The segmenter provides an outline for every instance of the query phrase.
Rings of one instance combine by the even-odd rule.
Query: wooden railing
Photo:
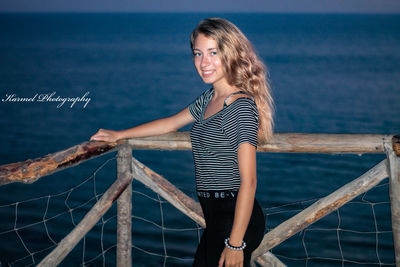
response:
[[[117,159],[117,179],[109,188],[75,228],[58,244],[56,248],[41,261],[39,266],[54,266],[60,263],[66,256],[107,211],[116,199],[118,208],[117,243],[117,266],[131,266],[131,227],[132,189],[130,185],[133,179],[138,180],[157,193],[201,226],[205,228],[205,221],[199,204],[179,190],[167,180],[132,157],[132,149],[181,150],[191,150],[191,144],[188,132],[176,132],[159,136],[123,140],[113,143],[101,142],[86,142],[68,149],[39,158],[0,166],[0,185],[14,182],[31,183],[44,176],[81,163],[87,160],[112,151],[118,150]],[[252,265],[255,261],[263,266],[285,266],[269,250],[276,246],[290,237],[373,187],[389,176],[389,191],[391,204],[392,224],[396,265],[400,267],[400,136],[386,135],[344,134],[302,134],[288,133],[286,134],[275,134],[273,139],[268,143],[258,147],[258,152],[330,153],[353,153],[357,154],[372,153],[385,153],[387,158],[356,179],[316,202],[296,215],[276,227],[265,235],[261,244],[252,254]]]

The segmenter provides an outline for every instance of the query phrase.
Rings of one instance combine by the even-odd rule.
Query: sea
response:
[[[319,14],[203,13],[0,13],[0,165],[41,157],[87,141],[99,128],[119,130],[174,114],[187,106],[210,85],[204,84],[198,76],[193,65],[189,42],[190,32],[202,18],[223,17],[235,23],[247,36],[268,68],[275,106],[275,133],[400,134],[400,14]],[[116,178],[115,151],[40,179],[32,184],[11,183],[0,187],[0,266],[36,266],[73,229]],[[271,252],[287,266],[395,266],[388,191],[388,179],[376,187],[273,248]],[[267,232],[313,203],[360,176],[385,158],[384,154],[343,154],[257,153],[257,168],[258,180],[256,196],[265,213]],[[135,180],[133,186],[132,247],[133,266],[191,266],[202,229],[156,194]],[[115,204],[62,262],[59,266],[116,266],[116,209]],[[191,151],[175,151],[133,150],[134,157],[156,172],[162,175],[186,194],[195,199],[194,170]],[[182,131],[191,130],[188,124]]]

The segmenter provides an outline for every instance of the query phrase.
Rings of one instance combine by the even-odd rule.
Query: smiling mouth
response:
[[[205,78],[207,78],[211,76],[214,72],[215,71],[212,70],[208,71],[202,71],[202,76]]]

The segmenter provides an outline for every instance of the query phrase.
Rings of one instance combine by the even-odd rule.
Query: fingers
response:
[[[219,262],[218,267],[223,267],[223,266],[225,259],[225,252],[224,254],[225,250],[224,250],[221,255]]]
[[[99,129],[97,133],[90,137],[90,141],[110,141],[110,135],[107,130],[101,129]]]
[[[97,141],[98,140],[100,136],[99,132],[97,132],[97,133],[90,137],[90,141]]]
[[[232,251],[227,248],[225,248],[222,253],[219,262],[218,267],[224,267],[222,266],[229,267],[243,267],[244,263],[243,261],[244,259],[243,251]]]

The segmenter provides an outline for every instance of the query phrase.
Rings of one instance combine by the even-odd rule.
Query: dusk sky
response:
[[[255,12],[278,13],[400,13],[400,0],[240,0],[198,0],[200,1],[187,0],[99,0],[1,0],[0,7],[0,12]]]

